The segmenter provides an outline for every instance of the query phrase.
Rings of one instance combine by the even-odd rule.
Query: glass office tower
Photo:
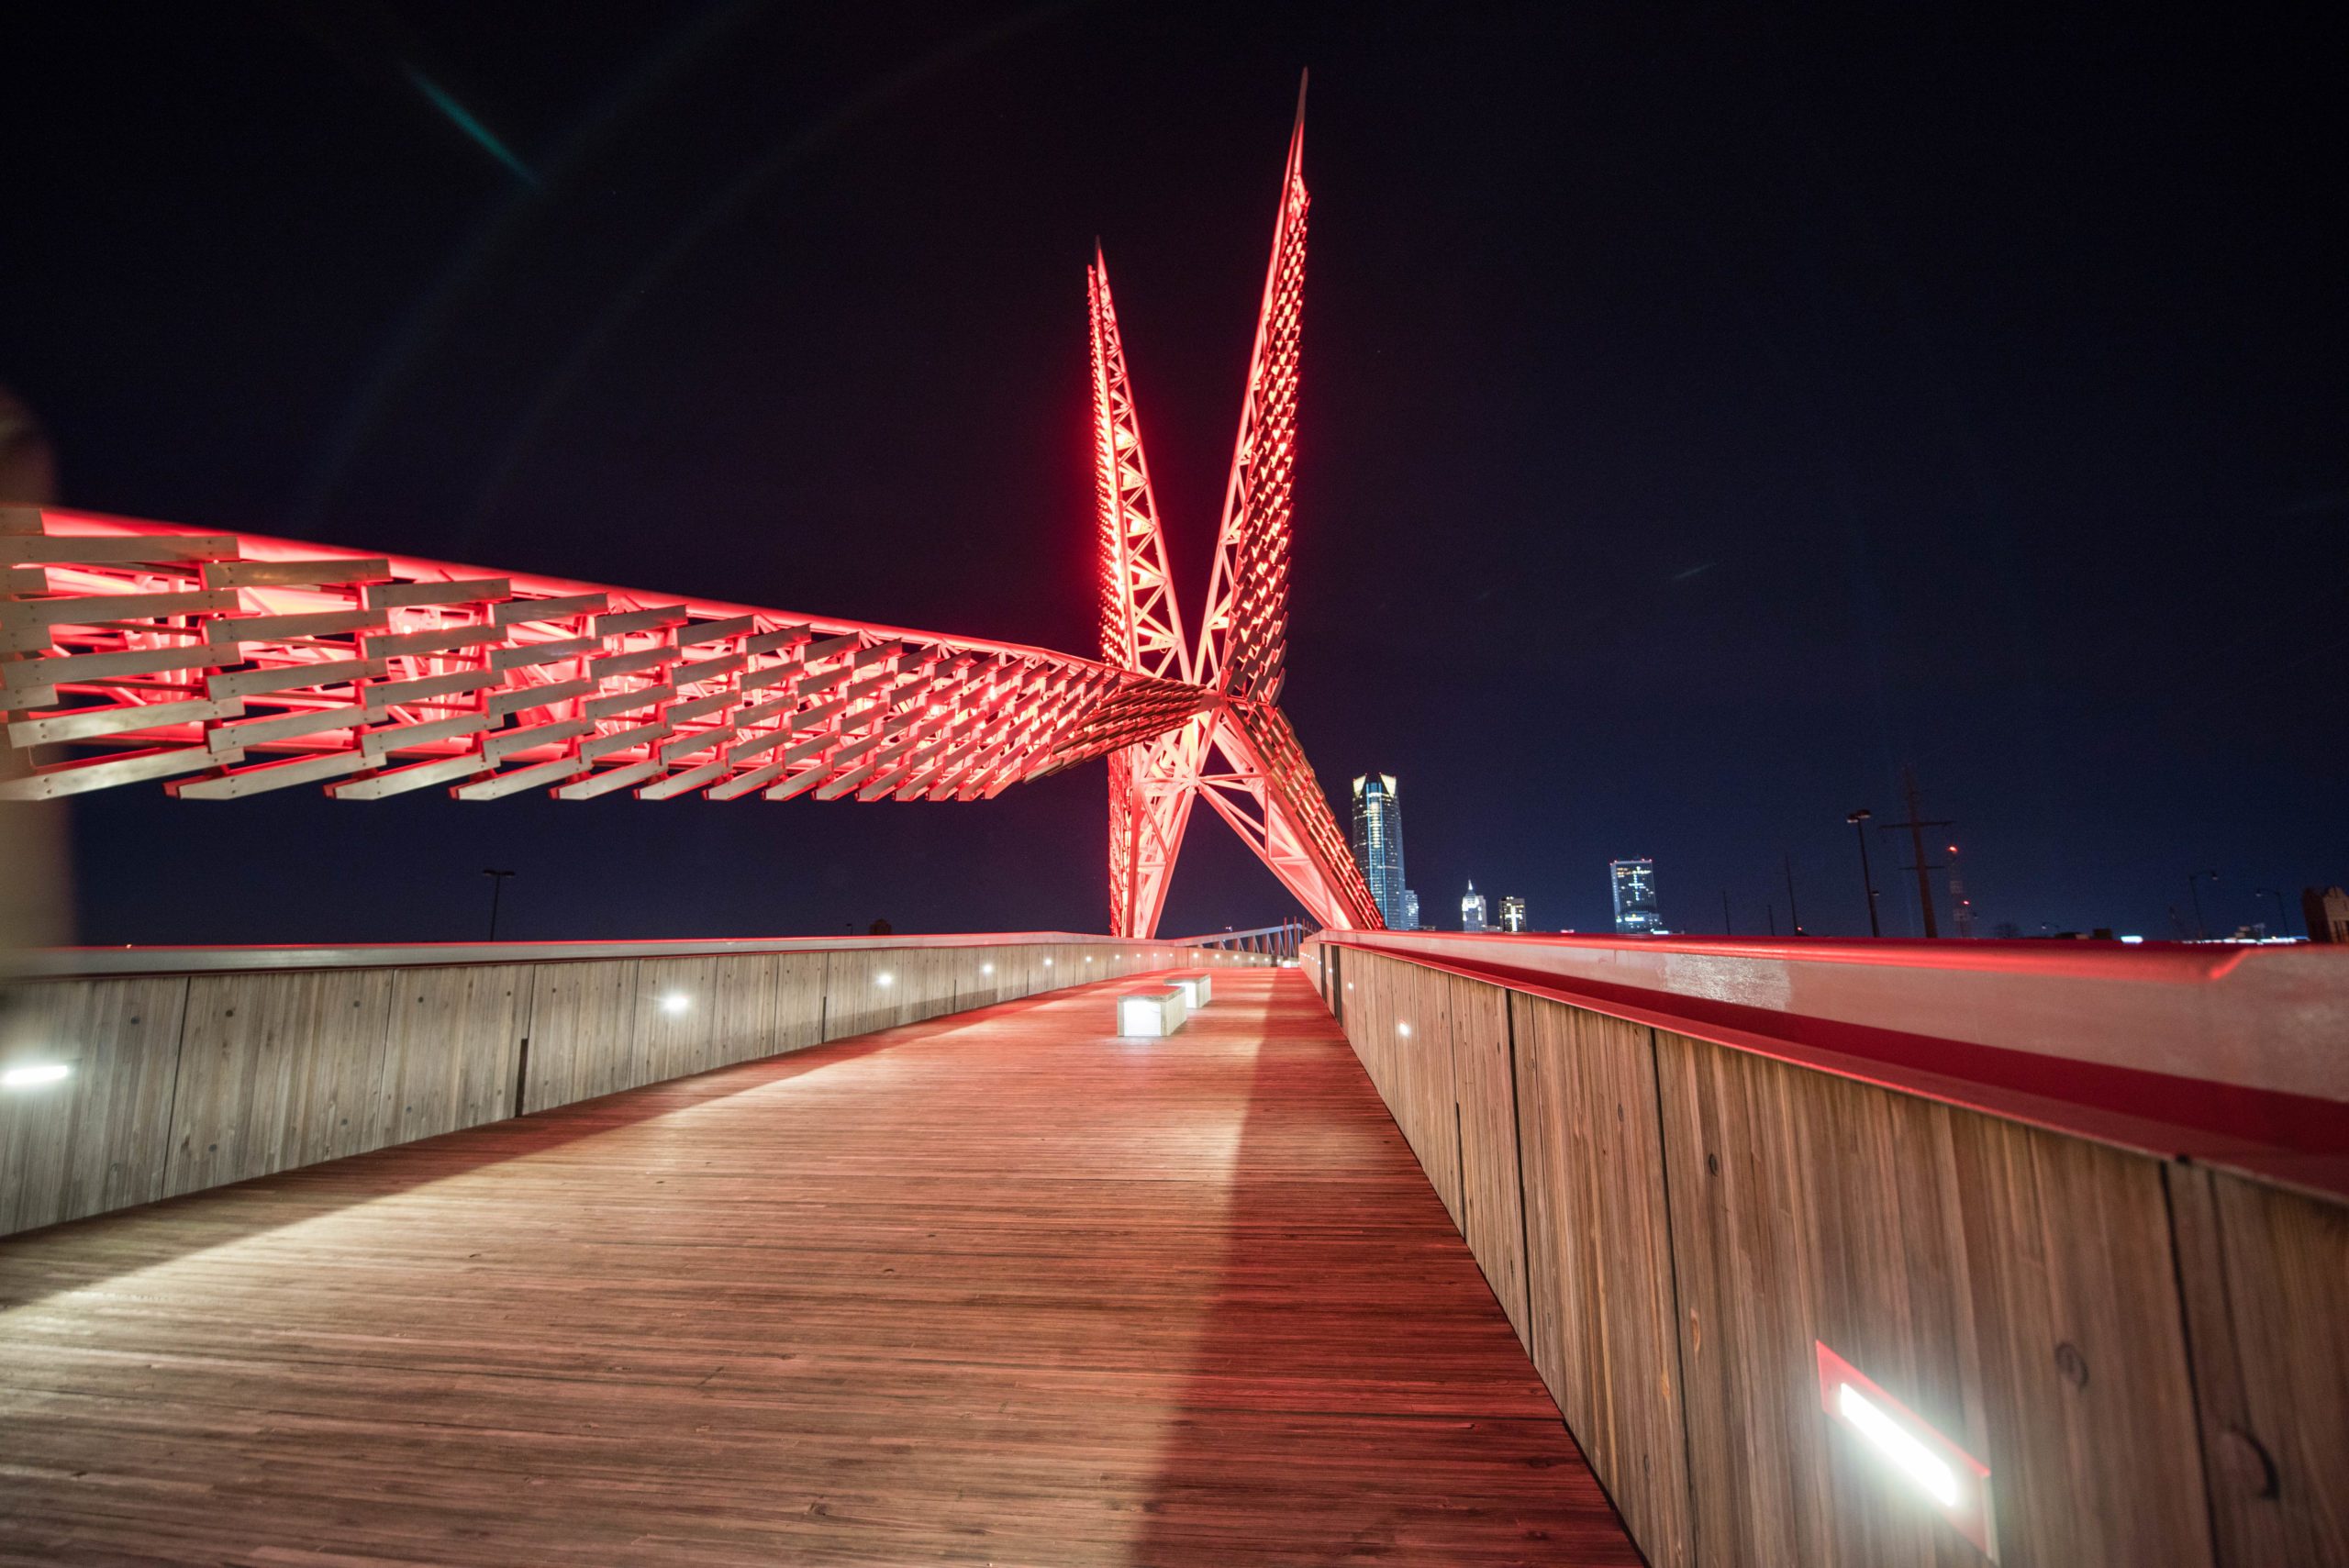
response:
[[[1658,906],[1653,860],[1643,858],[1612,861],[1609,865],[1613,900],[1615,929],[1619,934],[1653,934],[1663,930]]]
[[[1396,780],[1390,775],[1367,775],[1353,780],[1353,854],[1388,929],[1416,929],[1416,919],[1406,925],[1405,867]]]
[[[1475,891],[1472,880],[1468,884],[1467,891],[1462,901],[1462,929],[1465,932],[1482,932],[1486,929],[1486,905],[1485,897]]]

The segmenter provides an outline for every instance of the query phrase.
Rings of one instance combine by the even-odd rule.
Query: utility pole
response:
[[[2199,880],[2206,876],[2214,883],[2219,879],[2219,873],[2213,870],[2191,873],[2188,878],[2189,894],[2194,913],[2197,936],[2202,940],[2208,940],[2210,934],[2199,899]]]
[[[513,870],[484,869],[482,874],[493,879],[493,897],[488,928],[488,940],[494,943],[496,940],[499,909],[504,881],[517,874]]]
[[[1731,919],[1730,898],[1725,887],[1721,892],[1724,924],[1724,934],[1733,934],[1733,927]]]
[[[1847,814],[1846,822],[1855,827],[1862,865],[1864,884],[1872,937],[1881,937],[1876,892],[1873,885],[1865,837],[1865,824],[1872,817],[1872,812],[1864,806]]]
[[[1790,852],[1787,852],[1784,857],[1785,875],[1789,899],[1790,926],[1794,936],[1800,937],[1805,934],[1799,919],[1794,880],[1792,875]]]
[[[1920,792],[1913,768],[1904,764],[1902,772],[1904,795],[1909,817],[1906,822],[1879,825],[1882,831],[1909,831],[1912,840],[1913,864],[1900,868],[1916,873],[1924,936],[1931,940],[1939,935],[1929,873],[1944,868],[1929,861],[1924,846],[1924,828],[1955,826],[1952,821],[1922,819]]]

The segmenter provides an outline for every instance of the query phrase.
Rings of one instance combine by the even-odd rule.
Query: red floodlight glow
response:
[[[1098,756],[1109,764],[1111,932],[1153,936],[1194,801],[1205,797],[1325,928],[1377,928],[1380,917],[1277,699],[1283,679],[1306,219],[1301,90],[1207,603],[1196,638],[1185,634],[1103,258],[1088,269],[1101,575],[1100,660],[1012,644],[240,534],[61,511],[0,507],[0,799],[41,799],[153,780],[182,799],[226,799],[304,784],[350,801],[431,787],[471,801],[539,789],[568,801],[630,789],[638,798],[978,800]]]

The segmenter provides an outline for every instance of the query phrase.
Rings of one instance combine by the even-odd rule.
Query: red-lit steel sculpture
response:
[[[339,799],[372,799],[429,786],[473,801],[539,788],[569,801],[629,789],[639,797],[974,800],[1098,756],[1109,759],[1112,932],[1152,936],[1194,798],[1204,795],[1325,927],[1376,928],[1379,916],[1277,700],[1282,679],[1306,206],[1300,101],[1204,618],[1195,640],[1186,635],[1153,498],[1103,261],[1088,269],[1103,583],[1099,661],[1040,649],[272,539],[50,509],[0,508],[0,706],[7,717],[0,799],[50,798],[151,779],[183,799],[225,799],[312,784]]]

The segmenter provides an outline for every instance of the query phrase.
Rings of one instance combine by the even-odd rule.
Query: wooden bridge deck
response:
[[[999,1006],[0,1242],[0,1562],[17,1563],[517,1564],[1638,1562],[1467,1251],[1341,1038],[1298,974],[1219,975],[1219,1001],[1172,1041],[1116,1042],[1105,988]]]

